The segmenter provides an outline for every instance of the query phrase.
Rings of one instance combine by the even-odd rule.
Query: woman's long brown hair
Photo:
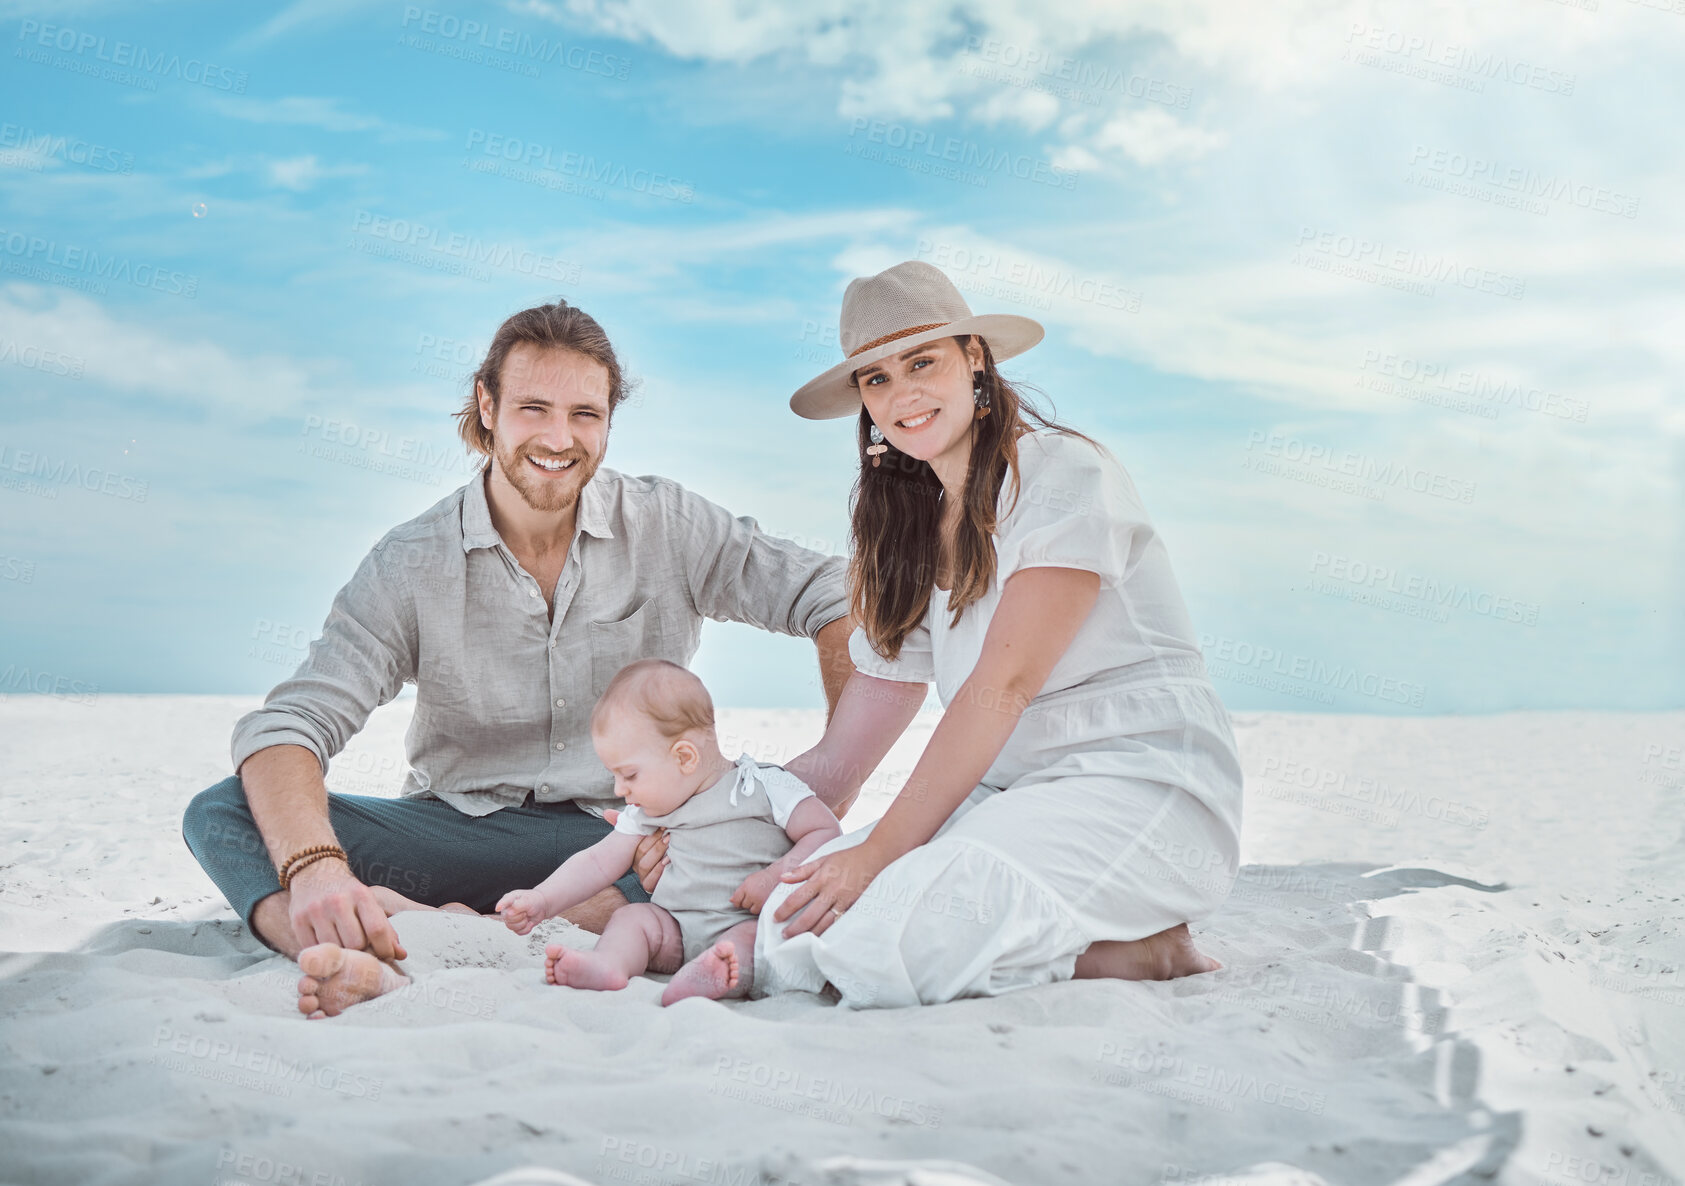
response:
[[[857,427],[862,466],[852,494],[852,551],[849,573],[851,609],[875,651],[893,662],[907,636],[925,618],[938,570],[943,486],[929,463],[902,453],[890,443],[874,468],[863,452],[870,443],[871,418],[862,405]],[[986,340],[980,339],[983,356],[983,388],[989,396],[990,414],[973,422],[962,518],[957,528],[951,593],[952,625],[957,625],[966,606],[983,597],[994,580],[997,559],[993,541],[999,494],[1009,471],[1012,479],[1012,510],[1019,495],[1018,437],[1036,425],[1097,442],[1041,413],[998,370]],[[963,352],[972,335],[954,337]]]

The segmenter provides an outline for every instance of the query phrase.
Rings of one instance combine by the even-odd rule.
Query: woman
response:
[[[880,821],[822,846],[764,905],[757,949],[757,993],[833,986],[846,1007],[928,1004],[1077,977],[1170,978],[1220,967],[1194,947],[1185,924],[1211,914],[1226,897],[1237,871],[1242,779],[1228,716],[1210,685],[1168,557],[1125,470],[1102,446],[1030,410],[994,365],[1041,340],[1040,324],[1014,315],[975,315],[938,268],[912,260],[847,286],[839,331],[848,358],[794,393],[791,409],[812,420],[858,413],[862,464],[853,507],[852,608],[860,624],[849,644],[855,667],[821,743],[797,761],[828,770],[871,770],[908,726],[933,678],[946,712],[906,784]]]

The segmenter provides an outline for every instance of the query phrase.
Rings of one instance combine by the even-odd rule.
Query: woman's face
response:
[[[861,397],[869,415],[891,445],[907,455],[928,462],[942,457],[969,457],[970,433],[975,418],[974,373],[984,367],[980,340],[973,335],[963,350],[954,337],[943,337],[873,363],[855,372]]]

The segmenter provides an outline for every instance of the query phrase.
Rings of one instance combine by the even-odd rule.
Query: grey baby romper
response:
[[[793,846],[784,828],[797,804],[814,793],[804,782],[777,765],[762,764],[743,753],[724,776],[664,816],[648,817],[636,806],[627,806],[619,816],[616,831],[645,836],[663,827],[669,830],[668,864],[650,898],[672,914],[681,928],[686,963],[713,945],[729,928],[757,917],[731,904],[731,897],[746,876],[759,871],[785,855]]]

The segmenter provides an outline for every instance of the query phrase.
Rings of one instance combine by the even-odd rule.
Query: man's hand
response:
[[[526,935],[539,923],[551,916],[543,895],[536,890],[522,889],[507,892],[497,903],[496,910],[508,927],[518,935]]]
[[[747,876],[733,894],[730,900],[733,905],[758,915],[773,889],[779,885],[782,862],[776,862],[770,866]]]
[[[383,961],[402,960],[408,956],[373,892],[352,875],[347,864],[336,857],[313,861],[290,880],[289,921],[302,948],[318,943],[332,943],[351,950],[369,950]]]
[[[636,848],[633,860],[633,869],[646,893],[653,893],[663,871],[670,862],[667,857],[669,839],[666,828],[660,828],[654,833],[641,839]],[[612,825],[616,823],[620,813],[615,809],[605,809],[604,817]]]

